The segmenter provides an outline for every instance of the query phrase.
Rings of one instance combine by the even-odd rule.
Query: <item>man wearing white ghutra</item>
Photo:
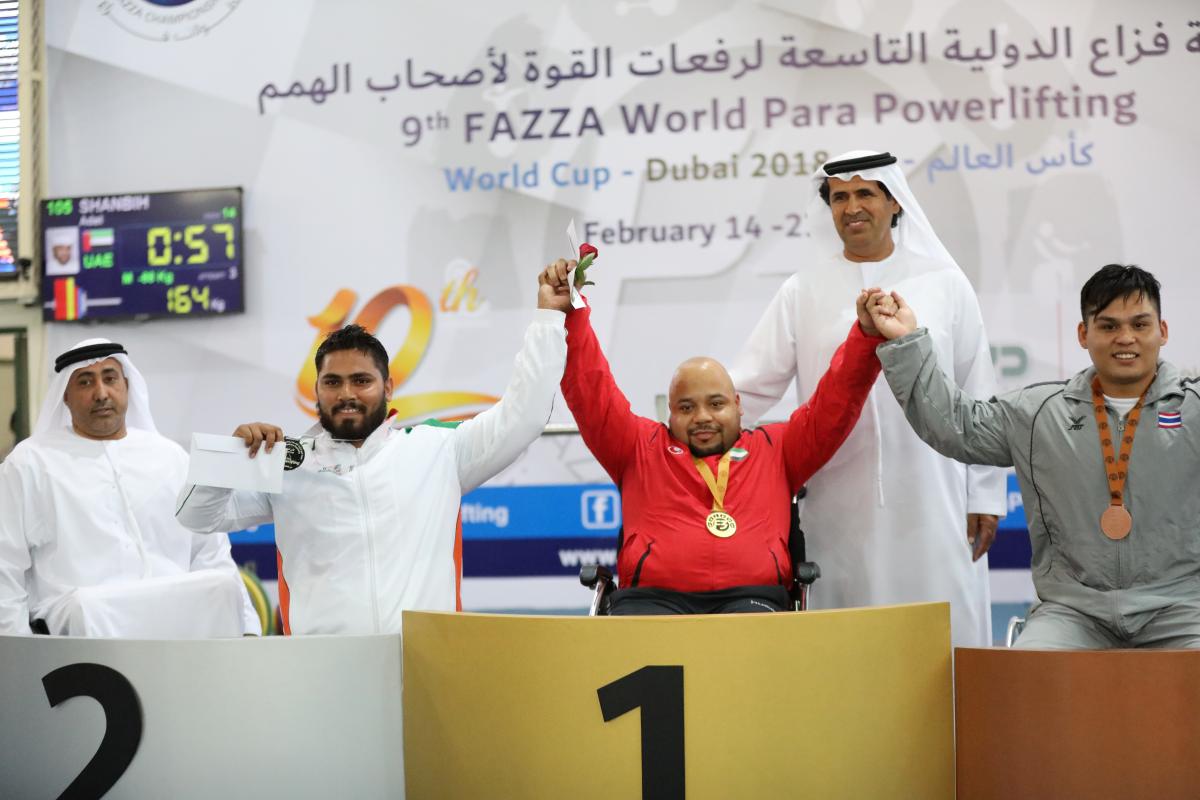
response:
[[[236,569],[225,534],[207,537],[188,532],[174,517],[176,493],[186,478],[188,459],[182,448],[158,433],[151,414],[147,384],[122,345],[103,339],[88,339],[58,357],[53,378],[32,436],[19,444],[0,469],[0,633],[33,633],[132,638],[201,638],[260,633],[260,623]]]
[[[957,385],[975,396],[986,397],[995,392],[994,368],[978,302],[969,281],[940,240],[912,192],[894,155],[872,151],[852,151],[836,157],[813,174],[806,217],[810,235],[795,272],[780,288],[730,370],[749,424],[772,407],[794,381],[798,402],[807,401],[851,319],[852,299],[863,289],[876,286],[898,291],[920,309],[941,364]],[[948,600],[951,607],[951,638],[955,646],[988,646],[992,643],[991,608],[986,554],[1006,502],[1004,471],[990,467],[964,466],[940,455],[914,435],[881,378],[873,389],[859,421],[837,454],[809,481],[801,512],[808,557],[821,565],[822,581],[811,602],[815,609]]]

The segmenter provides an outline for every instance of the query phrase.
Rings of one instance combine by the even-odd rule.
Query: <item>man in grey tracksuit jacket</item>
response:
[[[1033,552],[1032,573],[1039,600],[1016,646],[1025,648],[1200,647],[1200,379],[1186,378],[1169,362],[1157,360],[1158,346],[1166,341],[1166,325],[1159,320],[1157,282],[1145,271],[1114,265],[1103,269],[1085,286],[1080,340],[1092,356],[1093,365],[1067,381],[1036,384],[985,402],[966,396],[938,367],[929,336],[898,296],[878,295],[876,327],[892,340],[877,348],[886,378],[918,436],[943,455],[968,463],[1015,467],[1024,500]],[[1100,517],[1111,500],[1093,402],[1092,383],[1099,374],[1109,426],[1123,439],[1128,409],[1144,391],[1143,406],[1129,457],[1123,500],[1133,526],[1125,538],[1113,540],[1101,532]]]

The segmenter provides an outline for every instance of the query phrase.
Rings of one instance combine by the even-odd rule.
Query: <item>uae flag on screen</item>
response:
[[[112,247],[114,243],[114,232],[113,228],[96,228],[83,231],[82,238],[82,250],[87,253],[94,248],[103,247]]]

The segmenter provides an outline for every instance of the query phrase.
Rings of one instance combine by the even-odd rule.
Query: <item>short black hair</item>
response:
[[[319,376],[324,358],[328,353],[348,350],[356,350],[372,358],[383,379],[387,380],[389,373],[389,360],[386,350],[376,337],[361,325],[351,324],[330,333],[320,345],[315,354],[315,365]]]
[[[819,193],[821,198],[827,206],[830,206],[830,197],[829,180],[827,176],[822,181],[819,188]],[[890,201],[895,199],[884,182],[880,181],[874,181]],[[900,207],[899,211],[893,215],[890,227],[894,228],[898,226],[898,221],[904,212],[903,207]]]
[[[1108,264],[1097,271],[1082,287],[1080,298],[1082,320],[1085,325],[1100,312],[1117,299],[1137,295],[1139,300],[1144,297],[1148,299],[1161,320],[1160,282],[1149,272],[1133,265]]]

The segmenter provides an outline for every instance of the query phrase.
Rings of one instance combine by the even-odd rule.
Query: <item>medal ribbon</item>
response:
[[[693,463],[713,495],[713,511],[724,512],[723,500],[727,490],[729,478],[731,452],[726,452],[719,461],[717,476],[715,477],[707,463],[699,458],[693,457]]]
[[[1125,432],[1121,444],[1119,455],[1115,454],[1110,427],[1098,376],[1093,379],[1092,386],[1093,403],[1110,496],[1110,506],[1123,506],[1123,491],[1127,476],[1131,451],[1146,393],[1145,391],[1128,415]]]

